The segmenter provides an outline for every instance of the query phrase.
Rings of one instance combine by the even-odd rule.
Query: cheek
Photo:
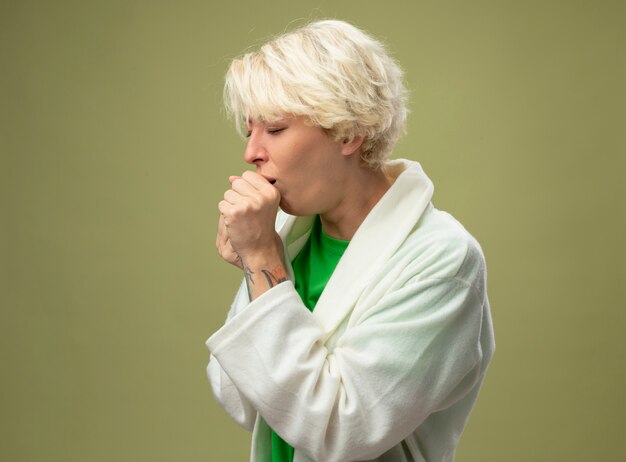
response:
[[[317,213],[317,208],[316,204],[320,197],[319,190],[310,180],[308,175],[291,176],[289,182],[281,187],[280,191],[281,195],[280,208],[287,213],[300,216],[313,214]]]
[[[279,189],[281,196],[281,209],[288,213],[297,214],[307,214],[318,213],[317,209],[320,201],[333,185],[341,181],[337,176],[339,167],[336,162],[336,146],[330,144],[327,140],[313,139],[307,139],[293,144],[284,152],[285,156],[281,160],[281,183]]]

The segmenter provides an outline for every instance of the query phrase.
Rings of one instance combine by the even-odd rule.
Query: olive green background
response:
[[[488,262],[489,291],[497,339],[497,352],[457,453],[457,461],[616,461],[624,458],[626,282],[625,208],[626,100],[626,9],[623,2],[517,1],[429,2],[297,1],[264,2],[156,1],[2,1],[0,5],[0,186],[1,190],[0,265],[0,461],[247,461],[250,436],[233,423],[213,399],[204,371],[209,354],[203,343],[222,323],[241,274],[218,259],[214,246],[218,202],[227,186],[227,175],[241,173],[243,145],[221,109],[222,78],[230,58],[277,33],[311,19],[334,17],[351,21],[384,40],[404,67],[411,97],[408,133],[393,155],[419,160],[435,184],[434,204],[458,218],[481,243]]]

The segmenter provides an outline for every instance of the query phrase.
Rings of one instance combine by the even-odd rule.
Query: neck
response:
[[[392,182],[382,171],[374,171],[365,167],[359,167],[356,172],[346,178],[341,188],[345,192],[332,209],[320,214],[321,222],[325,233],[334,238],[342,240],[350,240],[371,210],[390,187]]]

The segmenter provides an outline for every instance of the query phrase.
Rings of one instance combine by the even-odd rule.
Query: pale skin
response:
[[[229,176],[231,188],[225,192],[224,198],[218,205],[220,214],[216,244],[220,257],[244,271],[251,301],[255,299],[276,285],[289,279],[284,262],[283,245],[273,226],[279,206],[288,213],[295,215],[310,215],[319,214],[324,231],[337,239],[350,240],[369,212],[392,184],[382,171],[375,171],[363,165],[359,158],[363,138],[336,141],[321,128],[310,124],[303,117],[286,117],[272,122],[248,121],[249,134],[243,160],[256,167],[256,172],[246,171],[240,176]]]

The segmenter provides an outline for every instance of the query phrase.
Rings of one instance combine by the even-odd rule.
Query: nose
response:
[[[244,153],[244,161],[247,163],[257,165],[266,161],[267,159],[267,152],[264,144],[262,138],[262,130],[253,129],[250,134],[246,146]]]

